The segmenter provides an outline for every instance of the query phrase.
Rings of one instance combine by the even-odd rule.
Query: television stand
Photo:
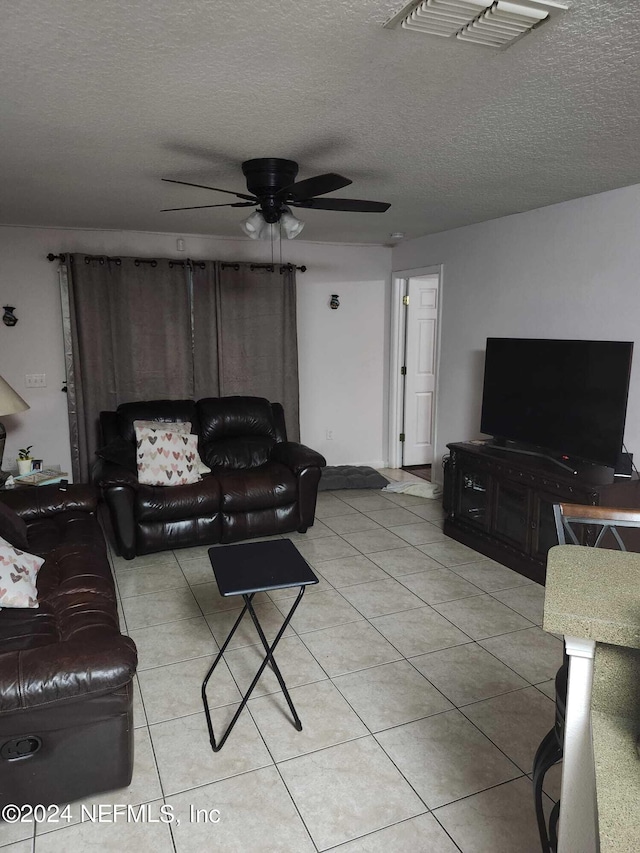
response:
[[[536,451],[520,448],[516,446],[510,446],[499,444],[491,445],[495,450],[516,453],[523,455],[539,458],[547,461],[564,469],[574,475],[578,474],[576,468],[565,463],[550,454],[546,454],[541,451]]]
[[[546,559],[549,548],[558,544],[553,513],[553,504],[562,502],[598,506],[640,508],[640,481],[636,473],[631,479],[614,479],[613,469],[596,466],[566,470],[547,459],[519,452],[500,453],[504,449],[488,443],[467,443],[449,444],[450,457],[445,474],[445,505],[449,513],[444,524],[445,534],[543,585],[546,575]],[[628,530],[623,537],[629,550],[640,552],[640,531]],[[588,528],[584,544],[595,536],[595,528]]]

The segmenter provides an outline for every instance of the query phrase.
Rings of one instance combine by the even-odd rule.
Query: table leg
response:
[[[254,596],[248,597],[245,597],[245,604],[241,612],[224,642],[206,675],[202,685],[201,692],[210,739],[211,744],[214,751],[218,751],[222,744],[216,748],[216,745],[206,693],[206,688],[211,677],[236,631],[248,608],[248,601]]]
[[[274,648],[282,633],[286,628],[302,597],[305,587],[301,587],[297,598],[288,615],[279,635],[271,648],[270,647],[250,601],[246,602],[251,617],[253,621],[267,655],[264,663],[270,663],[271,667],[277,678],[293,717],[295,727],[298,731],[302,731],[302,724],[296,711],[279,668],[272,654]]]
[[[245,603],[244,607],[204,679],[201,692],[212,749],[216,752],[222,748],[250,697],[259,679],[268,663],[270,663],[282,688],[295,720],[294,726],[300,731],[303,727],[294,707],[279,669],[273,657],[273,653],[303,596],[305,587],[301,586],[297,597],[270,647],[252,605],[253,594],[243,596]],[[266,653],[265,657],[226,730],[218,743],[215,738],[206,693],[206,688],[210,678],[247,610],[248,610],[255,625]]]

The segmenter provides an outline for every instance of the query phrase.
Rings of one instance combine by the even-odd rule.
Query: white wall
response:
[[[312,243],[296,240],[283,244],[283,260],[308,267],[307,273],[298,273],[298,310],[301,440],[324,454],[331,465],[350,463],[383,465],[386,411],[384,380],[387,369],[387,312],[391,249],[375,246]],[[13,329],[0,324],[0,373],[32,407],[24,413],[1,418],[8,432],[4,468],[13,468],[18,448],[32,443],[34,454],[69,471],[70,462],[66,397],[60,390],[64,377],[63,345],[56,263],[46,261],[47,253],[78,252],[118,255],[270,261],[270,245],[243,239],[234,240],[173,234],[10,227],[0,227],[0,305],[14,305],[19,322]],[[25,373],[47,373],[47,388],[25,389]],[[332,292],[340,295],[341,306],[336,312],[327,306]],[[176,237],[185,238],[185,252],[176,252]],[[334,440],[326,441],[326,429],[333,430]]]
[[[410,241],[393,249],[393,271],[443,264],[441,350],[437,423],[437,457],[444,455],[447,443],[479,437],[480,414],[485,341],[488,336],[616,340],[636,340],[640,315],[640,184]],[[636,349],[632,371],[625,440],[628,449],[640,455],[640,348]]]

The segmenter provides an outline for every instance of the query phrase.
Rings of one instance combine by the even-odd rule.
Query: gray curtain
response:
[[[218,355],[218,331],[217,294],[218,266],[215,261],[194,262],[192,273],[194,375],[194,399],[222,396],[219,374],[220,365]]]
[[[108,259],[76,254],[67,258],[62,276],[63,320],[66,314],[69,326],[65,333],[66,346],[71,348],[71,357],[67,354],[68,396],[74,482],[88,482],[99,440],[98,419],[100,410],[114,410],[122,402],[166,398],[192,398],[194,393],[188,268],[165,259],[153,263],[131,258]],[[65,302],[65,289],[68,302],[68,316]]]
[[[295,268],[200,261],[186,264],[165,259],[108,258],[76,254],[67,257],[60,270],[73,476],[74,482],[88,482],[99,444],[98,413],[135,400],[194,398],[229,395],[258,395],[283,404],[289,439],[299,440],[299,414]]]
[[[299,403],[295,269],[288,267],[207,262],[195,264],[193,271],[195,397],[237,395],[259,396],[283,404],[289,440],[299,440]]]

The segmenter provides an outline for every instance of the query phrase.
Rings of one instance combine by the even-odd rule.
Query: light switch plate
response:
[[[25,386],[29,388],[39,388],[46,387],[46,374],[43,373],[39,374],[25,374]]]

